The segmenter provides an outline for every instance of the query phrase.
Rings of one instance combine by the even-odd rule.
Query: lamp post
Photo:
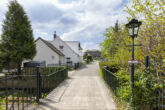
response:
[[[129,35],[132,39],[132,46],[131,44],[132,48],[132,55],[131,60],[134,61],[134,45],[135,47],[134,42],[134,38],[138,36],[138,32],[141,24],[143,23],[135,19],[132,19],[127,25],[126,23],[126,27]],[[131,88],[130,97],[131,104],[134,104],[134,98],[133,100],[134,94],[134,63],[132,63],[131,65],[131,69],[130,73],[131,71],[130,76],[130,84]]]

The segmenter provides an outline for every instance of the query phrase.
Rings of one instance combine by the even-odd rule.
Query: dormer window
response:
[[[59,46],[60,50],[63,50],[63,46]]]
[[[56,57],[52,56],[52,60],[54,60],[54,58]]]
[[[68,60],[70,60],[70,57],[65,58]]]

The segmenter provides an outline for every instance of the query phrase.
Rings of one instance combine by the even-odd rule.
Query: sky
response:
[[[129,0],[17,0],[23,7],[28,16],[32,26],[34,37],[36,40],[39,36],[46,40],[53,40],[53,35],[56,30],[57,35],[61,37],[64,41],[80,41],[82,47],[84,51],[88,49],[99,49],[100,51],[99,44],[99,43],[103,41],[103,32],[104,34],[106,28],[114,25],[118,19],[119,23],[127,22],[126,18],[127,14],[123,11],[125,5],[129,4]],[[5,18],[5,14],[8,8],[9,2],[10,0],[0,0],[0,34],[2,34],[2,23]]]

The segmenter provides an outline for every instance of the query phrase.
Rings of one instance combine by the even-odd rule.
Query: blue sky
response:
[[[123,11],[124,6],[131,0],[17,0],[24,8],[31,22],[35,39],[39,37],[41,37],[44,39],[49,40],[53,40],[53,35],[54,31],[64,40],[80,41],[82,46],[84,50],[89,49],[99,49],[99,42],[103,41],[103,34],[106,28],[110,26],[113,26],[117,19],[118,21],[119,19],[119,23],[127,22],[126,18],[127,14]],[[2,34],[1,25],[2,25],[2,21],[5,17],[4,18],[5,13],[7,10],[8,2],[12,0],[1,0],[0,5],[0,34]]]

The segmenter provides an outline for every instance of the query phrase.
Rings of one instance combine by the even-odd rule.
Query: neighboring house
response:
[[[83,54],[87,54],[90,55],[94,58],[99,57],[101,57],[101,52],[98,50],[88,50],[88,51]]]
[[[64,54],[65,56],[64,63],[65,61],[67,65],[71,65],[73,66],[76,64],[74,63],[79,63],[80,62],[79,57],[80,59],[80,55],[75,52],[68,44],[61,39],[59,39],[61,38],[57,36],[55,32],[54,36],[54,40],[49,42],[52,44]]]
[[[82,62],[83,60],[83,54],[81,46],[79,41],[65,41],[71,48],[73,50],[79,55],[79,62]]]
[[[34,61],[41,61],[39,62],[43,61],[42,62],[44,61],[46,64],[46,66],[54,65],[58,65],[65,64],[65,55],[53,45],[48,41],[45,40],[39,37],[35,42],[36,42],[36,47],[37,53],[33,60]]]

